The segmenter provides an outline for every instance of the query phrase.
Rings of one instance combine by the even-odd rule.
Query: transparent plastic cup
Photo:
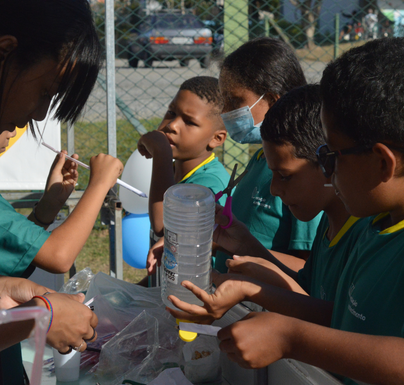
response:
[[[68,354],[60,354],[57,350],[53,348],[53,353],[55,368],[55,372],[57,380],[61,382],[71,382],[79,380],[80,370],[80,363],[81,353],[74,350]]]

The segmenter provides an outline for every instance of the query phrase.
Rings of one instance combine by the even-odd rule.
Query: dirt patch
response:
[[[330,45],[326,46],[317,46],[313,49],[310,50],[305,48],[303,49],[297,49],[296,52],[297,57],[300,59],[315,61],[329,62],[334,59],[334,45]],[[347,51],[353,47],[357,47],[366,43],[366,41],[358,41],[360,42],[344,43],[339,44],[339,55]]]

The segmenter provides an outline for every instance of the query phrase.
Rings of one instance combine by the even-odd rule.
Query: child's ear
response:
[[[267,103],[268,105],[268,109],[272,107],[279,98],[280,100],[280,95],[276,94],[268,93],[266,95],[265,93],[264,99]]]
[[[218,129],[220,130],[215,131],[213,135],[213,136],[208,144],[209,149],[213,149],[221,145],[225,142],[227,135],[227,131],[224,129]]]
[[[13,36],[7,35],[3,35],[5,36],[0,36],[0,63],[1,63],[6,59],[7,55],[15,49],[17,48],[18,44],[18,43],[17,39]]]
[[[380,166],[379,171],[382,182],[386,182],[393,178],[396,173],[397,164],[397,160],[395,155],[389,147],[381,143],[376,143],[372,150],[373,152],[378,158]]]

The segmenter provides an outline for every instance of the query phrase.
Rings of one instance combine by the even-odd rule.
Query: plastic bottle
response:
[[[206,187],[194,184],[178,184],[169,188],[164,195],[164,251],[161,268],[161,292],[163,303],[172,308],[176,307],[167,299],[168,295],[174,295],[187,303],[202,305],[195,295],[180,284],[185,280],[190,281],[210,294],[212,288],[211,277],[211,252],[215,210],[215,199],[213,193]]]

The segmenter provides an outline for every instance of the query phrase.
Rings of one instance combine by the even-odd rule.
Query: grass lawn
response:
[[[84,247],[76,260],[76,268],[78,272],[86,267],[90,267],[93,273],[103,272],[109,275],[109,237],[108,230],[103,228],[94,228]],[[123,270],[123,276],[125,281],[136,283],[146,276],[146,270],[136,269],[123,262],[124,263]],[[68,279],[68,275],[67,273],[64,280]]]

